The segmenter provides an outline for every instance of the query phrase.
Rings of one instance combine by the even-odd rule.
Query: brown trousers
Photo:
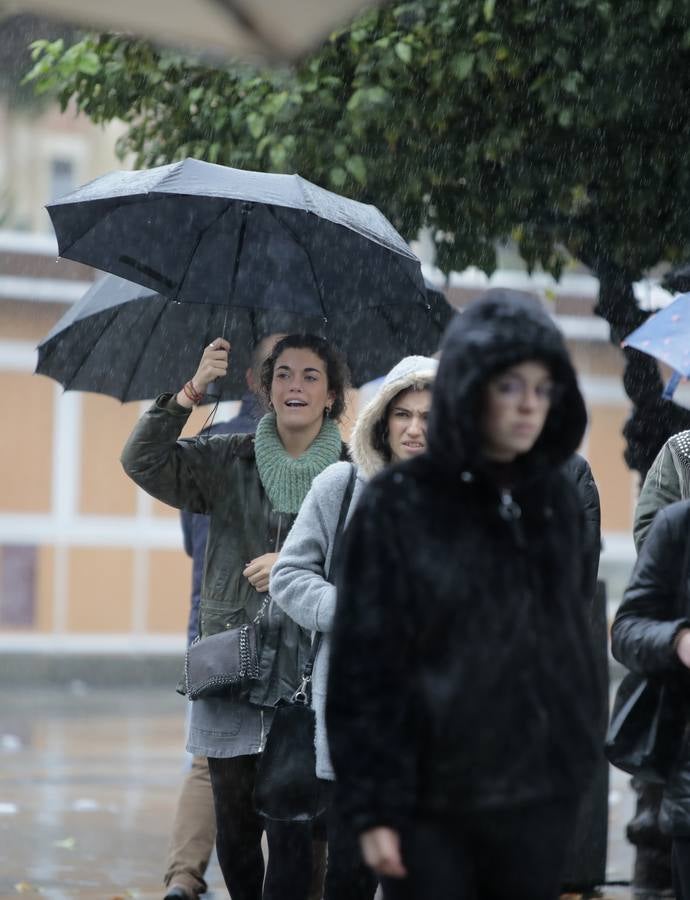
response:
[[[168,865],[164,880],[166,888],[173,884],[182,886],[194,896],[204,893],[207,887],[204,877],[215,843],[216,827],[213,796],[208,765],[205,757],[194,757],[190,771],[186,775],[178,801],[169,848]],[[314,841],[312,881],[308,900],[321,900],[322,896],[326,862],[326,846],[324,842]]]
[[[215,844],[216,830],[213,797],[206,757],[193,757],[191,768],[185,778],[178,801],[169,848],[168,866],[164,879],[165,887],[178,883],[194,896],[205,892],[207,887],[204,877]]]

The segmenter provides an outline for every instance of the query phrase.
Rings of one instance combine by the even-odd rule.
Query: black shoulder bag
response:
[[[685,723],[684,710],[678,688],[672,679],[660,677],[645,677],[632,671],[625,675],[617,689],[605,744],[605,755],[614,766],[645,781],[664,784],[680,749]],[[686,540],[681,576],[676,602],[676,614],[683,615],[687,607],[687,589],[690,561],[690,540]]]
[[[321,632],[316,632],[308,660],[303,669],[302,680],[297,690],[289,700],[279,699],[264,750],[258,764],[254,792],[255,809],[262,816],[277,821],[309,821],[321,814],[327,806],[316,773],[315,740],[315,715],[311,705],[311,680],[314,663],[321,643]],[[327,580],[332,581],[338,551],[356,480],[356,470],[353,465],[342,500],[333,545]]]

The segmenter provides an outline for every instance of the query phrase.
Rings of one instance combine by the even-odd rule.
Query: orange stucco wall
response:
[[[3,398],[3,438],[0,442],[0,512],[32,513],[49,512],[51,507],[54,385],[46,379],[34,378],[20,372],[0,371],[0,393]]]
[[[168,551],[160,550],[151,551],[149,555],[149,577],[147,630],[157,633],[180,633],[186,629],[189,609],[192,565],[190,559],[181,549]]]
[[[133,551],[128,548],[86,547],[74,547],[69,551],[68,558],[69,575],[68,580],[68,601],[67,630],[73,632],[127,632],[132,629],[133,619],[132,601],[133,597]]]
[[[123,405],[114,399],[93,394],[82,394],[82,441],[80,512],[86,514],[109,515],[134,515],[136,508],[136,486],[123,472],[119,459],[122,448],[138,416],[138,404]]]

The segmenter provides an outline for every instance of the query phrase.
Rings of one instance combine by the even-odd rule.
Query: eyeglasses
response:
[[[496,392],[507,399],[518,401],[523,400],[530,391],[537,400],[543,403],[553,403],[556,398],[561,395],[560,386],[550,380],[542,381],[534,385],[529,385],[520,375],[503,375],[492,381],[491,385]]]

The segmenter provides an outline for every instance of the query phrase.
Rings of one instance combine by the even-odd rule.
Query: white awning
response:
[[[376,4],[375,0],[143,0],[59,0],[0,0],[0,18],[15,14],[30,13],[80,24],[99,30],[125,31],[159,42],[201,50],[225,57],[252,60],[288,61],[296,59],[317,46],[333,29],[350,21],[357,13]]]

